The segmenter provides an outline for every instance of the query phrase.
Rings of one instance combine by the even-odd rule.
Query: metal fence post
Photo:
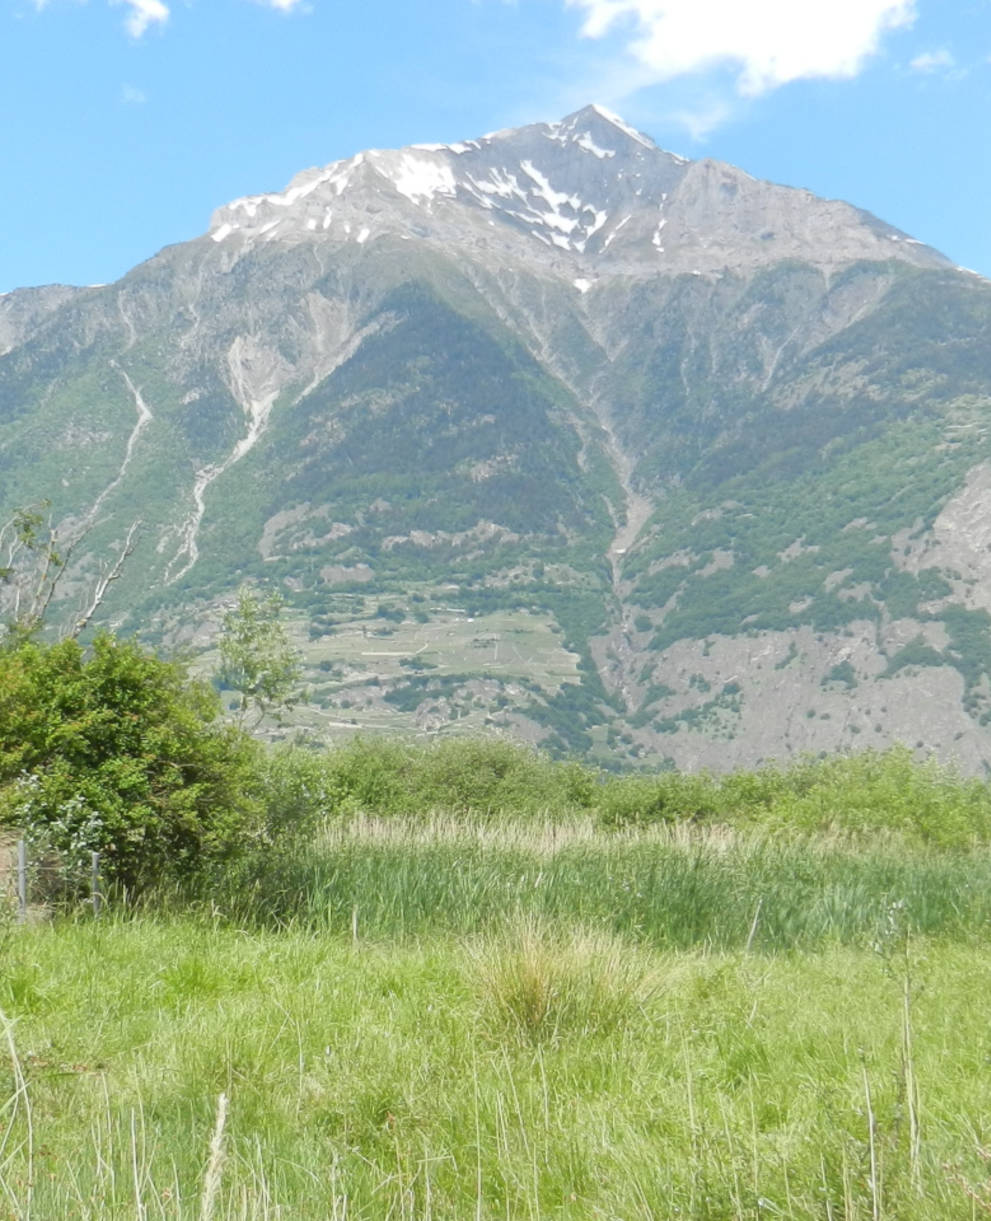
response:
[[[100,852],[93,851],[91,859],[91,890],[92,904],[94,916],[99,916],[101,909],[100,878],[99,871]]]
[[[27,921],[27,863],[26,842],[23,838],[18,840],[17,849],[17,880],[19,921],[23,923]]]

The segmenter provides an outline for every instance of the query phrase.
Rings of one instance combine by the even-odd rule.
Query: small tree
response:
[[[301,673],[297,652],[291,644],[281,619],[284,601],[277,592],[262,596],[242,586],[235,607],[225,615],[219,644],[220,658],[219,679],[227,686],[239,691],[238,724],[243,724],[250,709],[255,709],[255,726],[265,716],[294,706],[300,697],[296,689]]]

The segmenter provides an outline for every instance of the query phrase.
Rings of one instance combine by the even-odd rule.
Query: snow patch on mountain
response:
[[[449,166],[441,160],[419,157],[410,152],[403,152],[394,168],[386,172],[398,191],[415,203],[430,201],[438,194],[454,197],[457,185],[454,174]]]
[[[588,132],[583,132],[575,141],[576,146],[591,153],[599,159],[607,159],[616,157],[616,151],[609,149],[602,149],[596,144]]]
[[[622,229],[627,225],[631,218],[631,214],[626,214],[619,222],[611,232],[606,237],[602,246],[603,252],[607,249]]]
[[[461,155],[473,149],[481,149],[481,143],[475,139],[451,144],[429,143],[418,143],[410,146],[413,150],[432,152],[450,152],[456,155]]]
[[[494,194],[503,198],[511,198],[515,196],[522,200],[526,200],[526,194],[519,184],[516,176],[501,168],[495,168],[487,179],[477,179],[469,175],[466,180],[472,187],[486,195]],[[492,205],[483,200],[487,207]]]
[[[551,214],[561,222],[561,227],[569,230],[574,227],[574,221],[566,222],[560,212],[561,206],[566,204],[575,209],[582,207],[582,202],[578,197],[554,190],[549,181],[530,160],[521,161],[521,167],[537,186],[536,194],[545,200],[551,210]]]
[[[360,153],[348,160],[335,162],[321,170],[308,170],[296,176],[284,192],[268,193],[235,199],[215,213],[209,236],[216,242],[223,242],[237,230],[251,228],[254,221],[268,208],[290,209],[321,188],[327,188],[339,197],[348,188],[355,170],[365,161],[366,153]],[[269,231],[275,222],[271,222],[259,228],[260,233]]]

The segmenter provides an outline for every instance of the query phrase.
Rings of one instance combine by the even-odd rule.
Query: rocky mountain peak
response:
[[[942,256],[845,203],[818,199],[808,192],[762,182],[729,165],[708,159],[694,162],[660,149],[646,136],[601,106],[589,105],[558,121],[537,123],[452,144],[419,144],[396,150],[373,150],[297,175],[283,192],[241,198],[214,213],[209,236],[238,250],[265,242],[363,244],[386,237],[487,250],[497,257],[555,265],[565,277],[589,279],[609,269],[638,277],[749,268],[792,258],[832,266],[864,259],[899,259],[924,266],[947,265]]]
[[[602,108],[591,105],[559,121],[506,130],[456,144],[419,144],[396,150],[373,150],[297,175],[283,192],[246,197],[221,208],[213,217],[209,234],[216,243],[238,238],[249,243],[316,237],[362,244],[385,232],[448,239],[452,223],[510,230],[508,235],[580,255],[602,252],[609,245],[607,227],[612,212],[616,232],[647,200],[662,199],[679,181],[688,162],[656,148],[648,138]]]

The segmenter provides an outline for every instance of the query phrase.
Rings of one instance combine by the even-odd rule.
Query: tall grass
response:
[[[276,859],[251,881],[242,877],[226,899],[228,914],[245,925],[297,922],[316,930],[355,932],[365,939],[394,941],[438,934],[473,935],[501,925],[507,916],[581,925],[659,948],[776,951],[815,947],[829,941],[866,945],[895,909],[907,930],[928,936],[981,937],[991,930],[991,857],[982,851],[963,854],[912,851],[897,841],[867,849],[835,837],[782,837],[762,831],[741,832],[654,828],[604,834],[590,822],[467,824],[461,820],[357,820],[330,828],[316,845]]]

